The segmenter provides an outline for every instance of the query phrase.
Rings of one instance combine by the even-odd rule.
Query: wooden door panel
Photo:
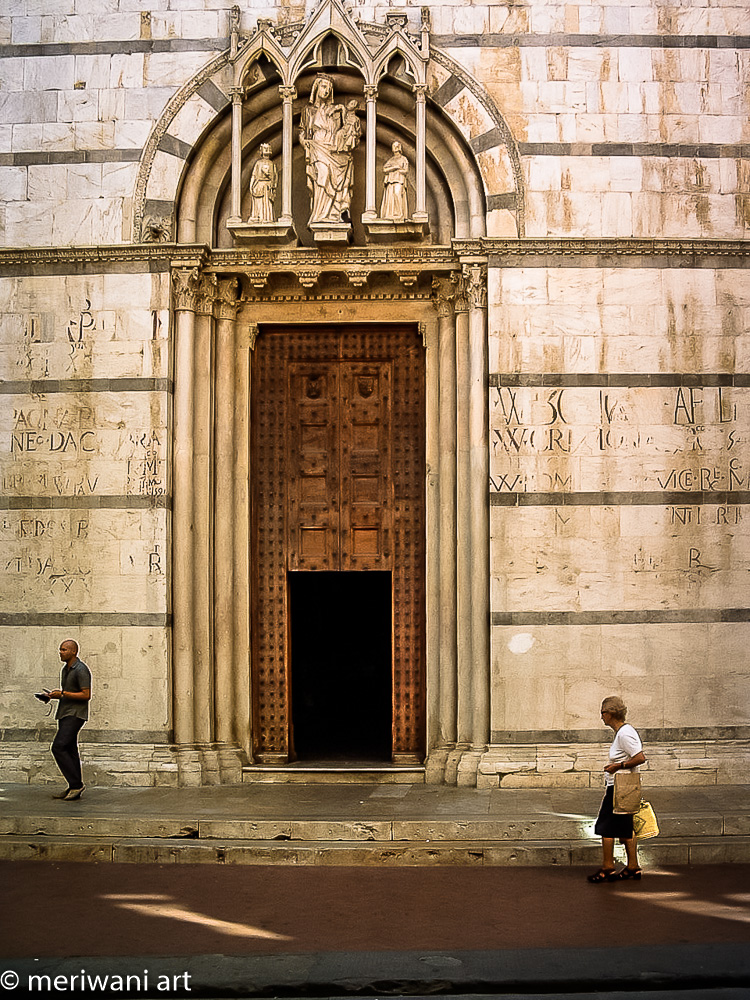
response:
[[[390,570],[390,541],[392,518],[390,430],[391,364],[385,361],[365,364],[342,361],[340,374],[341,390],[340,421],[341,437],[341,568],[348,570]]]
[[[338,368],[334,361],[326,364],[291,363],[288,367],[287,441],[288,565],[290,570],[324,571],[339,569],[339,464],[338,460],[339,414]]]

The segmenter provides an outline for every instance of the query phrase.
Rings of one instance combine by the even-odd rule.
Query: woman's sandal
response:
[[[627,880],[632,879],[637,881],[641,879],[642,873],[642,869],[638,867],[630,869],[632,868],[625,867],[618,873],[617,878],[621,880]]]
[[[615,881],[620,877],[615,869],[607,869],[601,868],[594,874],[587,876],[587,882],[594,883],[611,882]]]

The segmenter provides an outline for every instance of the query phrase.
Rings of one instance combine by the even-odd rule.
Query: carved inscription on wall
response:
[[[599,389],[586,387],[566,388],[537,388],[494,386],[490,389],[490,492],[552,492],[653,491],[706,492],[750,489],[750,463],[743,454],[750,434],[750,389],[705,387]]]
[[[2,548],[0,597],[3,607],[11,612],[31,608],[37,612],[54,611],[105,611],[165,612],[167,578],[165,573],[164,544],[167,514],[164,510],[133,511],[85,509],[52,511],[34,509],[22,511],[6,510],[0,516],[0,544]]]
[[[0,280],[0,377],[12,380],[40,380],[168,376],[168,309],[161,307],[167,296],[167,283],[162,275],[102,275],[88,278],[71,276],[59,279],[30,277]]]
[[[8,403],[0,415],[0,448],[2,452],[2,484],[5,494],[28,496],[78,496],[109,495],[164,496],[168,489],[166,462],[167,451],[166,402],[164,394],[148,392],[62,393],[35,396],[17,395],[3,397]]]

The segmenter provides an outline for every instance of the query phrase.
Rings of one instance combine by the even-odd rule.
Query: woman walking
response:
[[[602,702],[601,711],[602,722],[614,731],[615,735],[609,750],[609,761],[605,768],[605,793],[595,826],[595,833],[602,838],[602,864],[600,869],[588,877],[588,881],[594,883],[609,882],[625,879],[640,880],[641,876],[637,853],[637,844],[633,831],[633,817],[629,814],[617,814],[613,813],[614,775],[621,770],[638,770],[640,764],[645,762],[641,740],[633,726],[625,722],[627,709],[621,698],[609,697]],[[618,872],[614,860],[614,844],[616,838],[624,844],[627,855],[627,865]]]

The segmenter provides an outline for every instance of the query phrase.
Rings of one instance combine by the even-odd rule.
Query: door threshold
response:
[[[292,783],[365,783],[423,784],[425,780],[425,766],[395,766],[391,764],[363,764],[344,762],[320,762],[298,763],[283,765],[250,765],[243,767],[243,782]]]

